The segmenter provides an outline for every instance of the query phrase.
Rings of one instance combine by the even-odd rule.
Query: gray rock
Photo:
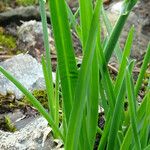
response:
[[[32,19],[39,20],[40,20],[41,16],[40,18],[40,14],[39,7],[33,6],[28,6],[26,7],[20,7],[13,9],[11,9],[5,12],[0,13],[0,24],[4,26],[10,24],[11,22],[15,22],[16,23],[20,22],[20,20],[27,21]],[[49,14],[48,12],[47,15],[48,19],[50,15]]]
[[[28,54],[20,54],[18,55],[13,57],[3,62],[0,62],[0,66],[1,66],[9,72],[19,81],[29,90],[31,91],[35,89],[45,89],[45,84],[44,82],[42,69],[41,64],[37,62],[38,61]],[[17,88],[14,84],[13,84],[1,74],[0,75],[0,93],[4,95],[6,95],[8,92],[13,93],[15,94],[18,99],[22,97],[23,95]],[[53,73],[53,78],[55,81],[55,73]]]
[[[19,49],[23,50],[24,51],[29,51],[27,52],[33,56],[34,57],[39,59],[40,60],[39,56],[40,58],[41,54],[45,53],[43,37],[43,34],[42,23],[34,20],[30,20],[32,21],[25,22],[20,26],[18,27],[17,31],[18,43]],[[54,45],[54,39],[53,41],[51,30],[49,25],[48,30],[49,40],[51,51],[52,52],[56,51],[55,50]]]
[[[18,28],[18,32],[17,30],[18,35],[19,43],[24,43],[24,47],[21,49],[25,50],[28,49],[28,50],[33,47],[44,49],[43,34],[42,23],[34,20],[30,20],[32,21],[23,22],[23,24],[19,27]],[[51,37],[52,37],[50,27],[48,28],[49,40],[50,43],[54,41],[53,40]]]
[[[48,141],[49,143],[45,148],[45,142],[47,138],[47,135],[51,132],[51,128],[49,127],[47,122],[44,118],[40,117],[41,118],[35,118],[37,119],[33,120],[29,123],[23,128],[18,131],[17,131],[13,133],[5,132],[0,130],[0,150],[39,150],[52,149],[54,146],[54,144],[52,136],[51,136]]]
[[[124,45],[124,44],[126,40],[129,30],[133,24],[135,28],[135,35],[133,43],[133,45],[131,53],[132,57],[139,58],[143,53],[146,49],[149,41],[150,41],[150,16],[149,11],[150,5],[150,1],[144,2],[145,1],[140,1],[135,7],[131,13],[126,23],[120,38],[120,44],[123,49]],[[108,17],[109,17],[112,24],[114,25],[115,23],[116,22],[121,10],[122,1],[118,1],[120,2],[114,2],[107,11]]]

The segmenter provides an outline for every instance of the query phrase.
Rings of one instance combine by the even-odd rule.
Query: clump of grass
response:
[[[103,150],[115,150],[119,149],[123,150],[130,149],[149,149],[150,141],[149,133],[150,129],[149,123],[150,121],[150,89],[147,85],[146,93],[140,106],[137,102],[139,98],[137,98],[149,61],[150,63],[150,43],[146,52],[141,70],[136,83],[133,82],[133,69],[135,62],[129,59],[132,43],[134,36],[134,26],[130,29],[123,52],[120,48],[118,40],[124,25],[132,9],[137,2],[137,0],[124,0],[122,7],[122,11],[114,27],[111,27],[102,5],[103,0],[97,0],[93,6],[92,0],[79,0],[79,4],[80,24],[77,22],[76,13],[74,15],[68,6],[65,0],[48,0],[49,4],[51,19],[51,23],[53,31],[57,54],[58,64],[56,75],[55,89],[53,85],[51,60],[50,57],[50,50],[48,38],[45,4],[44,0],[40,0],[40,8],[43,27],[45,50],[46,48],[46,56],[42,58],[43,71],[45,79],[49,110],[48,113],[44,108],[40,102],[19,82],[5,70],[0,66],[0,71],[22,91],[37,110],[46,118],[54,133],[55,138],[58,138],[62,140],[64,144],[65,150],[82,150],[93,149],[97,132],[102,135],[98,145],[98,149]],[[70,32],[71,26],[75,30],[82,44],[83,58],[81,68],[77,69],[76,61]],[[116,81],[112,82],[107,66],[108,63],[114,51],[115,51],[120,65]],[[103,130],[98,127],[98,122],[99,106],[101,106],[104,110],[105,125]],[[102,14],[108,33],[103,42],[100,35],[101,31],[101,23],[99,19]],[[62,91],[62,121],[59,123],[59,109],[60,105],[59,100],[59,85]],[[128,103],[128,108],[124,110],[124,103]]]

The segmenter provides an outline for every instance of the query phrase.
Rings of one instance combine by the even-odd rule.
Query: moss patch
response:
[[[4,117],[0,117],[0,129],[8,132],[8,131],[11,132],[15,132],[16,131],[16,127],[14,125],[11,121],[9,117],[7,116],[2,116]]]
[[[1,46],[0,50],[7,49],[15,49],[17,47],[16,40],[15,38],[9,35],[5,35],[2,33],[0,33],[0,46]]]
[[[6,96],[0,95],[0,114],[4,113],[11,112],[15,109],[21,109],[25,107],[26,105],[26,104],[20,101],[17,101],[14,96],[13,94],[8,93]]]
[[[32,5],[34,5],[38,3],[38,0],[16,0],[16,3],[19,5],[27,6]]]
[[[33,94],[36,99],[41,103],[44,108],[48,109],[48,100],[46,90],[34,90],[32,94]],[[29,103],[30,105],[30,103],[27,97],[25,95],[24,98],[21,100],[25,103]]]

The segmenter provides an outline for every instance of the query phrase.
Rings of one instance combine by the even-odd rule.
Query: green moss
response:
[[[17,47],[16,40],[15,38],[9,35],[5,35],[1,33],[0,34],[0,45],[2,48],[0,48],[0,50],[3,50],[3,48],[7,49],[15,49]]]
[[[10,112],[14,110],[15,109],[21,109],[25,107],[26,105],[26,104],[20,101],[17,101],[14,96],[13,94],[9,93],[5,96],[4,95],[0,95],[0,112],[1,114],[4,113]]]
[[[32,5],[34,5],[38,3],[38,0],[16,0],[16,3],[19,5],[27,6]]]
[[[14,132],[16,131],[16,127],[14,125],[11,121],[9,117],[8,116],[4,116],[0,118],[0,129],[5,131]]]
[[[46,90],[34,90],[32,94],[33,94],[36,99],[42,104],[44,108],[48,109],[48,100]],[[25,96],[22,100],[23,102],[28,103],[29,103],[29,101],[27,97]]]

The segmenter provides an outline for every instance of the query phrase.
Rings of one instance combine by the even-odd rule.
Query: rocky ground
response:
[[[27,6],[26,3],[22,3],[18,0],[17,0],[6,3],[4,1],[0,2],[0,66],[2,66],[17,78],[25,87],[31,91],[40,90],[44,90],[45,88],[44,80],[40,60],[41,62],[41,56],[44,52],[42,33],[42,26],[40,20],[40,16],[39,9],[38,5]],[[22,100],[23,96],[22,94],[16,87],[0,74],[0,150],[9,150],[34,149],[38,150],[45,149],[58,149],[62,146],[60,141],[53,141],[51,134],[51,128],[49,128],[46,120],[38,115],[37,111],[30,105]],[[139,73],[140,67],[143,59],[143,55],[150,40],[150,15],[149,11],[150,5],[150,0],[141,0],[136,6],[129,17],[122,34],[120,38],[120,44],[122,48],[126,39],[128,31],[133,24],[136,30],[135,35],[132,51],[132,57],[138,60],[134,70],[135,76]],[[122,2],[118,0],[104,0],[105,8],[113,26],[119,14]],[[55,50],[53,37],[51,32],[50,19],[49,14],[47,13],[49,33],[49,40],[51,47],[51,55],[53,70],[54,71],[53,76],[55,82],[55,74],[57,59]],[[81,57],[82,59],[81,45],[76,34],[72,30],[72,34],[76,56],[79,61]],[[108,66],[113,75],[117,74],[118,68],[118,64],[115,58],[113,58]],[[74,12],[78,6],[78,4],[75,0],[71,0],[69,5]],[[143,84],[143,89],[140,94],[141,98],[144,94],[144,88],[147,83]],[[147,81],[150,75],[150,66],[147,73]],[[31,1],[35,4],[36,0]],[[104,27],[104,34],[106,33]],[[43,97],[45,98],[45,94]]]

